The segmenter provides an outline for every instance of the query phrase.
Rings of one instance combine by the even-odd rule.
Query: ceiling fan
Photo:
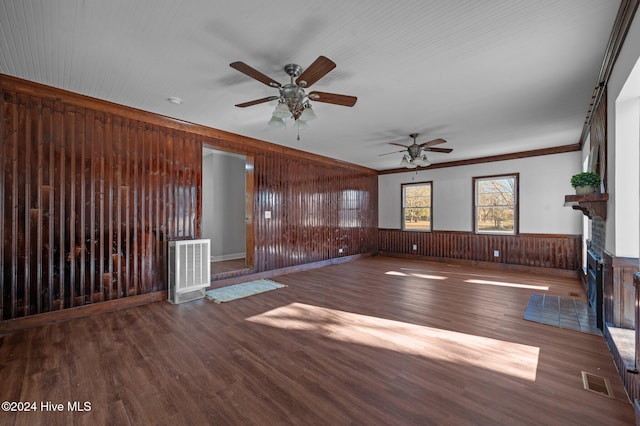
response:
[[[323,56],[319,56],[304,72],[301,66],[294,64],[285,65],[284,70],[290,77],[290,82],[283,85],[257,70],[244,63],[239,61],[231,63],[230,66],[240,72],[271,87],[278,89],[279,95],[271,96],[234,105],[243,108],[275,100],[279,101],[269,125],[273,127],[284,127],[284,118],[293,118],[299,126],[306,125],[306,122],[315,118],[315,114],[311,107],[310,101],[315,101],[350,107],[355,105],[358,97],[315,91],[306,94],[305,90],[323,77],[337,66],[334,62]]]
[[[420,135],[417,133],[413,133],[409,135],[413,140],[413,144],[409,145],[405,145],[391,141],[389,144],[403,147],[403,150],[382,154],[379,156],[387,155],[399,152],[408,152],[402,158],[401,165],[408,168],[425,167],[431,164],[428,160],[426,155],[422,151],[445,153],[449,153],[454,150],[450,148],[442,148],[432,147],[435,145],[446,143],[446,140],[440,138],[431,140],[420,144],[416,144],[416,138]]]

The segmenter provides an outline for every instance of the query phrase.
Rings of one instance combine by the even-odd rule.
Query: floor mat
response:
[[[206,292],[206,297],[218,303],[226,302],[273,290],[278,288],[285,287],[285,285],[269,280],[263,279],[244,283],[232,285],[211,290]]]
[[[597,328],[597,322],[596,315],[586,302],[567,297],[551,296],[543,294],[532,294],[524,314],[524,319],[531,321],[563,328],[603,336],[601,330]]]

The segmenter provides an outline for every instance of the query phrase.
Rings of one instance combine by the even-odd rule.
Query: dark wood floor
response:
[[[65,411],[13,413],[0,412],[0,425],[60,424],[273,425],[347,425],[634,425],[634,415],[603,337],[522,320],[531,293],[566,296],[576,292],[585,299],[579,280],[575,279],[481,269],[403,259],[371,257],[347,263],[274,278],[288,287],[224,304],[201,300],[176,306],[163,302],[43,327],[9,335],[0,342],[0,401],[48,401],[65,404]],[[581,370],[606,377],[612,384],[614,399],[583,390]],[[66,412],[68,401],[91,402],[91,412]]]

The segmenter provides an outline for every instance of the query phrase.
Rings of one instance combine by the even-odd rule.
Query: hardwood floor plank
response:
[[[574,293],[587,300],[578,278],[476,268],[402,258],[364,257],[355,261],[272,278],[287,287],[220,305],[204,299],[178,305],[164,301],[9,334],[0,340],[0,400],[50,401],[67,405],[67,401],[91,401],[91,412],[31,413],[0,412],[0,424],[151,424],[282,425],[349,424],[536,425],[635,424],[634,413],[603,337],[523,320],[524,312],[532,292],[563,296]],[[607,378],[613,387],[613,400],[582,389],[581,370]]]

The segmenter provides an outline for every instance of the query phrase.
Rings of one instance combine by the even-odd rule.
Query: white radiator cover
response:
[[[169,302],[176,304],[205,297],[205,288],[210,286],[210,239],[200,239],[198,240],[188,240],[170,241],[169,244],[168,298]]]

